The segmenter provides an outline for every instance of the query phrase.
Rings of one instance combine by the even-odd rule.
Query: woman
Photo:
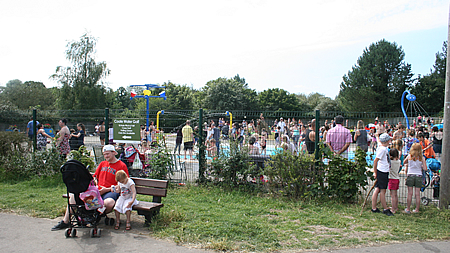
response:
[[[441,153],[442,151],[442,147],[443,131],[438,129],[438,127],[434,126],[432,129],[433,132],[431,133],[430,138],[432,141],[433,145],[433,149],[435,153],[437,161],[438,160],[440,160]]]
[[[58,123],[61,128],[57,135],[59,136],[57,140],[57,146],[59,150],[61,155],[65,158],[68,153],[69,155],[70,150],[69,139],[70,135],[70,131],[68,127],[67,126],[67,119],[63,118]]]
[[[174,150],[174,154],[176,153],[177,147],[178,149],[178,155],[180,155],[181,146],[183,137],[182,134],[181,128],[179,128],[177,132],[176,141],[176,145]]]
[[[296,122],[292,128],[293,136],[294,144],[297,148],[298,145],[298,142],[300,138],[300,130]]]
[[[357,123],[357,128],[354,135],[354,139],[356,142],[357,146],[361,148],[364,152],[367,152],[368,150],[368,146],[367,133],[364,127],[364,122],[361,120],[360,119]]]
[[[38,131],[37,132],[37,150],[46,150],[47,142],[47,138],[53,138],[47,134],[44,129],[44,125],[41,123],[40,122],[37,126]]]
[[[78,123],[77,126],[78,133],[76,134],[71,134],[69,138],[76,137],[78,141],[77,142],[77,151],[80,146],[84,145],[85,129],[85,128],[84,124],[80,123]]]

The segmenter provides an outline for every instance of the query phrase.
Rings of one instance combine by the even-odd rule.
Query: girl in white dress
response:
[[[115,191],[120,193],[120,195],[116,202],[114,209],[115,211],[116,220],[115,229],[119,229],[120,225],[120,213],[126,214],[126,230],[131,230],[131,211],[133,206],[139,203],[136,199],[136,191],[135,184],[133,180],[127,177],[127,175],[122,169],[116,172],[115,178],[118,184]]]

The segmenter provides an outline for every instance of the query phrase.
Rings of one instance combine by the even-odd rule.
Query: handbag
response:
[[[87,190],[86,191],[79,194],[80,199],[85,203],[85,206],[86,210],[92,210],[100,208],[102,208],[104,204],[103,200],[98,189],[95,185],[93,180],[92,180]]]
[[[132,167],[133,169],[140,170],[142,169],[142,165],[141,161],[139,157],[139,153],[136,153],[134,161]]]

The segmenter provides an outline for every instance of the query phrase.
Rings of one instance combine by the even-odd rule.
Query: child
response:
[[[418,143],[414,143],[411,147],[409,154],[406,158],[404,162],[405,171],[407,175],[406,182],[406,186],[408,187],[407,206],[404,212],[408,214],[411,214],[410,208],[412,200],[413,191],[413,187],[415,187],[414,192],[415,192],[416,206],[414,213],[418,213],[420,204],[420,190],[422,186],[422,171],[427,170],[427,167],[423,153],[421,145]]]
[[[115,229],[118,230],[120,226],[120,213],[126,214],[126,230],[131,230],[131,214],[132,206],[136,205],[139,203],[136,199],[136,191],[135,184],[133,180],[127,177],[127,175],[122,169],[116,172],[115,178],[118,183],[117,189],[116,187],[116,192],[120,192],[120,195],[114,207],[116,219]],[[112,187],[113,192],[115,187]]]
[[[267,139],[267,133],[265,129],[263,127],[262,131],[260,144],[261,148],[262,149],[261,154],[266,155]]]
[[[207,141],[208,146],[207,144],[207,149],[206,149],[208,153],[208,156],[213,157],[215,157],[217,154],[217,150],[216,143],[215,139],[211,139],[208,143]]]
[[[381,212],[376,206],[377,202],[378,194],[380,194],[380,200],[382,204],[383,208],[383,214],[386,214],[388,216],[393,216],[393,213],[387,207],[385,195],[386,195],[386,190],[388,186],[390,166],[390,160],[388,148],[391,138],[388,134],[384,133],[379,136],[379,146],[376,151],[376,157],[374,161],[374,176],[377,180],[372,198],[372,212],[377,213]]]
[[[392,208],[391,206],[391,212],[395,214],[398,209],[398,194],[397,194],[399,187],[399,173],[400,167],[399,152],[396,148],[392,148],[389,152],[390,157],[391,161],[391,167],[389,173],[389,178],[388,187],[390,191]]]

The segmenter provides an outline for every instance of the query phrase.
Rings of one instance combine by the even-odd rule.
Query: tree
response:
[[[411,91],[416,97],[416,101],[428,112],[439,112],[443,110],[444,106],[445,82],[446,69],[447,51],[447,41],[443,42],[442,52],[436,53],[436,58],[435,63],[433,66],[434,70],[431,70],[431,73],[422,77],[419,77],[418,81]]]
[[[295,94],[290,94],[283,89],[273,88],[274,89],[269,89],[259,93],[258,96],[261,110],[272,111],[296,111],[300,110],[300,103]]]
[[[186,109],[190,110],[194,109],[195,104],[194,103],[194,90],[186,85],[176,85],[170,82],[164,84],[166,88],[166,96],[167,98],[166,103],[167,109]]]
[[[314,110],[327,111],[341,111],[339,104],[337,100],[334,100],[328,97],[323,97],[320,101],[318,105],[314,108]]]
[[[404,53],[401,46],[397,46],[396,42],[390,43],[384,39],[372,44],[364,50],[363,55],[359,57],[357,63],[348,74],[343,76],[343,81],[340,86],[340,91],[338,96],[338,100],[342,108],[349,111],[363,111],[382,112],[397,111],[401,110],[400,105],[400,99],[403,92],[412,85],[412,80],[411,65],[404,62]]]
[[[57,66],[55,75],[50,76],[62,85],[57,102],[61,109],[89,109],[104,108],[106,105],[106,89],[103,83],[103,79],[107,77],[110,73],[105,62],[96,63],[95,58],[97,39],[88,34],[85,34],[80,37],[80,41],[72,41],[67,44],[66,57],[73,65],[70,67]]]
[[[208,82],[203,88],[202,92],[204,99],[199,101],[200,105],[203,105],[206,109],[215,110],[254,110],[257,106],[257,92],[249,88],[247,83],[245,83],[245,79],[241,79],[238,75],[233,78],[229,79],[225,78],[219,78],[215,80]]]
[[[4,102],[9,101],[20,109],[28,109],[32,107],[43,109],[52,109],[55,101],[55,99],[51,89],[47,89],[43,83],[41,82],[28,81],[24,83],[17,79],[8,82],[0,94],[0,101]]]

